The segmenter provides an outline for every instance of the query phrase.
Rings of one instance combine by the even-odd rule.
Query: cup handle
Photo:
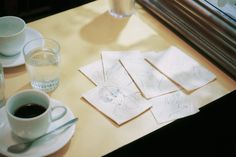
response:
[[[54,112],[55,110],[60,108],[63,109],[63,110],[64,111],[59,114],[55,116],[52,116],[52,113],[51,116],[52,123],[53,122],[62,118],[67,112],[67,108],[64,106],[55,106],[51,108],[51,113]]]

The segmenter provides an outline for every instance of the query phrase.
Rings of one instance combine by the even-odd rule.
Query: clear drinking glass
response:
[[[117,18],[122,18],[130,16],[134,13],[135,9],[135,0],[108,0],[109,8],[109,13],[113,16]]]
[[[0,109],[4,104],[4,92],[5,88],[4,73],[3,68],[1,62],[0,64]]]
[[[23,52],[25,60],[26,67],[30,77],[31,85],[33,88],[41,90],[46,92],[50,92],[54,90],[58,87],[59,83],[60,67],[60,48],[59,43],[54,40],[50,39],[43,38],[40,38],[29,41],[23,48]]]

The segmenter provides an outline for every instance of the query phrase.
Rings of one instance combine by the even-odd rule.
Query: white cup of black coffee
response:
[[[51,105],[49,96],[45,93],[41,91],[34,89],[27,89],[29,90],[24,90],[17,93],[12,96],[7,100],[6,105],[6,110],[9,124],[13,133],[14,134],[19,137],[25,139],[33,139],[38,137],[46,133],[51,123],[61,118],[66,114],[67,110],[65,106],[53,106]],[[56,109],[60,109],[60,110],[59,114],[54,115],[54,111],[56,111]]]

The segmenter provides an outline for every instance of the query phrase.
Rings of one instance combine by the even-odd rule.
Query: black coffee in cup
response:
[[[14,113],[14,116],[21,118],[32,118],[38,116],[46,111],[46,108],[44,106],[37,104],[33,103],[29,103],[24,105],[23,105],[17,109]]]

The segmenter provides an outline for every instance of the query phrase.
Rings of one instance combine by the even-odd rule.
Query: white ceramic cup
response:
[[[0,54],[7,56],[12,56],[17,54],[20,53],[22,48],[25,41],[25,32],[26,24],[24,20],[18,17],[14,16],[2,16],[4,17],[0,17]]]
[[[61,118],[66,114],[67,110],[65,106],[56,106],[52,107],[49,96],[45,93],[39,90],[33,89],[28,89],[19,92],[9,98],[6,103],[6,110],[9,124],[13,133],[19,137],[23,138],[24,139],[33,139],[38,137],[46,133],[51,123]],[[23,118],[15,115],[16,111],[21,107],[26,105],[24,104],[28,104],[30,103],[37,104],[44,107],[46,109],[44,112],[37,116],[29,118]],[[60,108],[61,112],[57,113],[59,114],[54,114],[54,111]]]

